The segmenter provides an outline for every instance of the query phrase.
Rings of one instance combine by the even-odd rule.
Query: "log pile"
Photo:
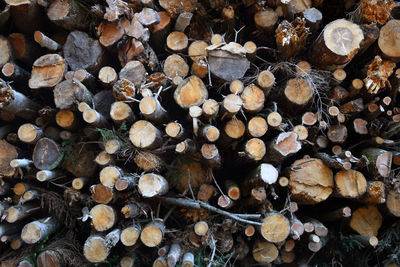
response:
[[[222,1],[202,0],[3,0],[0,8],[0,267],[19,266],[119,266],[123,267],[144,266],[308,266],[331,264],[335,266],[400,266],[400,261],[400,146],[400,66],[400,6],[393,0],[328,1],[272,0],[263,1],[241,0]]]

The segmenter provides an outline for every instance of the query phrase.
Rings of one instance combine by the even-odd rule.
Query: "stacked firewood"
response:
[[[368,264],[382,263],[397,266],[400,257],[386,257],[382,244],[400,216],[400,108],[398,104],[400,88],[400,17],[394,0],[328,1],[318,0],[227,0],[3,0],[0,8],[0,266],[40,267],[59,266],[242,266],[291,264],[295,266],[314,264],[322,257],[326,263],[346,265],[349,261],[340,261],[337,242],[355,242],[361,248],[374,252]]]

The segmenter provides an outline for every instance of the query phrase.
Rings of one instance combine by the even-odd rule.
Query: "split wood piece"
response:
[[[56,232],[60,225],[58,221],[53,217],[48,217],[40,220],[34,221],[29,223],[24,226],[21,232],[21,238],[25,243],[30,244],[34,244],[39,242],[46,238],[53,233]]]
[[[139,154],[138,152],[134,158],[134,160],[135,164],[141,169],[147,172],[159,171],[165,165],[163,161],[160,157],[155,154],[151,153],[152,152],[141,151]]]
[[[150,96],[145,96],[147,97],[143,97],[139,104],[139,108],[142,115],[146,118],[152,121],[160,123],[165,122],[167,119],[167,112],[161,105],[161,104],[156,97]]]
[[[45,137],[38,140],[33,151],[32,158],[34,164],[37,169],[42,170],[52,170],[56,168],[61,162],[63,155],[60,148],[58,144],[52,140]]]
[[[313,7],[309,8],[308,8],[303,11],[303,16],[305,20],[307,28],[308,27],[309,27],[311,36],[315,36],[319,33],[319,29],[322,21],[323,16],[322,12],[317,9]]]
[[[5,64],[11,61],[13,61],[13,54],[11,45],[7,38],[3,37],[5,36],[0,35],[0,51],[1,49],[0,58],[0,66],[3,67],[4,65]]]
[[[230,116],[237,114],[241,109],[243,105],[243,100],[239,95],[235,94],[229,94],[223,99],[222,106],[225,112],[226,111]]]
[[[103,204],[108,204],[115,200],[117,196],[113,188],[108,187],[101,184],[98,184],[90,186],[89,190],[91,193],[91,197],[96,203]]]
[[[177,144],[175,148],[175,152],[181,154],[193,154],[198,151],[196,145],[193,140],[189,139],[185,139],[185,140]]]
[[[159,130],[149,122],[144,120],[140,120],[135,122],[130,129],[129,134],[129,138],[133,145],[136,147],[144,149],[151,149],[160,146],[162,142],[162,134],[160,130]]]
[[[303,235],[304,231],[304,226],[302,222],[298,219],[297,218],[297,217],[293,215],[292,219],[290,221],[290,232],[291,236],[294,240],[298,240]]]
[[[99,235],[98,234],[89,236],[86,240],[83,247],[83,253],[85,257],[89,262],[96,263],[106,260],[109,254],[111,249],[116,246],[120,239],[120,229],[115,229],[105,236]]]
[[[167,48],[174,52],[182,52],[187,49],[188,45],[188,37],[182,32],[175,31],[170,33],[167,38],[166,43]]]
[[[239,156],[243,154],[246,159],[253,161],[258,161],[263,159],[266,153],[266,147],[264,141],[258,138],[252,138],[248,140],[247,140],[244,145],[244,152],[240,152]]]
[[[30,77],[30,73],[24,69],[15,64],[9,62],[9,63],[4,64],[1,71],[5,78],[8,79],[12,80],[17,83],[24,84],[26,84],[28,81]]]
[[[195,231],[196,235],[201,236],[205,236],[207,233],[209,229],[209,227],[207,223],[208,222],[202,221],[197,222],[194,226],[194,233]]]
[[[284,133],[279,134],[277,138],[272,141],[269,145],[269,147],[267,157],[267,161],[271,162],[272,163],[279,163],[284,159],[291,155],[292,154],[297,153],[302,147],[301,143],[298,141],[298,137],[297,133],[293,132],[282,132]]]
[[[221,80],[230,82],[239,79],[243,78],[246,72],[250,66],[250,61],[245,57],[246,51],[241,45],[237,43],[232,42],[228,44],[220,44],[212,45],[206,48],[208,55],[208,61],[211,73]]]
[[[258,87],[255,85],[251,84],[251,85],[245,87],[241,95],[240,96],[243,102],[243,110],[249,113],[256,113],[262,110],[264,106],[265,99],[265,95],[263,91]]]
[[[140,226],[136,224],[134,224],[125,228],[121,231],[120,240],[121,238],[121,243],[126,246],[131,246],[135,245],[140,236],[141,230]]]
[[[166,76],[171,79],[175,78],[177,76],[184,78],[188,75],[189,71],[189,67],[185,60],[179,55],[177,54],[173,54],[169,56],[168,56],[164,63],[163,70]]]
[[[111,22],[101,21],[97,29],[97,34],[99,37],[99,41],[104,47],[109,48],[121,39],[124,34],[124,28],[120,26],[121,22],[119,24]]]
[[[156,24],[160,22],[160,18],[158,14],[154,9],[145,7],[145,8],[142,9],[141,12],[135,13],[135,18],[144,26],[150,26],[154,24]]]
[[[180,13],[175,23],[174,30],[174,31],[183,32],[184,32],[186,28],[190,25],[190,22],[193,16],[193,13],[187,12],[183,12],[181,13]]]
[[[259,11],[257,11],[254,15],[254,21],[256,25],[262,32],[269,33],[273,33],[275,29],[276,25],[278,21],[278,13],[273,10],[269,8]]]
[[[382,25],[385,24],[389,17],[392,10],[395,6],[395,4],[393,0],[386,1],[362,0],[359,4],[355,12],[354,17],[354,21],[359,24],[366,23],[364,24],[377,23]]]
[[[310,59],[314,65],[327,69],[333,69],[346,66],[356,54],[360,47],[360,44],[364,37],[362,30],[358,25],[344,19],[338,19],[327,24],[313,46],[310,55],[312,55]]]
[[[268,125],[266,120],[262,117],[261,116],[257,116],[252,118],[251,118],[248,123],[247,127],[248,133],[249,131],[250,136],[254,137],[259,138],[265,135],[268,129]]]
[[[351,218],[350,223],[350,227],[355,231],[361,235],[366,236],[377,236],[379,230],[382,224],[382,216],[378,209],[375,206],[371,205],[369,206],[361,207],[354,211]]]
[[[35,144],[43,135],[43,130],[35,125],[30,123],[25,123],[20,126],[18,130],[18,137],[22,142],[30,144]]]
[[[9,207],[6,211],[7,217],[6,215],[5,220],[9,223],[14,223],[32,215],[32,214],[36,213],[41,209],[40,206],[39,206],[27,203],[29,204],[25,204],[13,206]]]
[[[378,40],[378,46],[384,58],[390,59],[395,62],[399,62],[400,58],[400,49],[399,42],[397,36],[399,35],[400,31],[400,20],[393,19],[389,21],[381,28]]]
[[[101,68],[98,74],[98,78],[103,85],[104,86],[107,88],[111,88],[118,79],[118,75],[114,68],[109,66],[105,66]]]
[[[90,104],[92,103],[93,97],[92,93],[80,82],[74,79],[72,80],[67,80],[63,81],[56,85],[53,91],[54,95],[54,101],[57,108],[63,109],[67,109],[72,107],[76,103],[84,102]],[[85,113],[88,109],[82,111]]]
[[[264,70],[260,72],[257,78],[257,83],[264,91],[265,96],[268,96],[270,91],[274,85],[275,83],[275,77],[273,73],[268,70]]]
[[[361,153],[367,157],[369,162],[368,167],[369,172],[371,176],[371,178],[380,180],[383,178],[387,178],[389,177],[391,173],[391,169],[393,154],[390,152],[382,149],[376,148],[365,148],[367,149],[363,149]]]
[[[291,168],[289,186],[293,199],[302,204],[314,204],[326,200],[332,193],[334,184],[332,171],[320,159],[309,158],[311,159],[303,159],[297,160],[292,164]]]
[[[64,45],[63,49],[65,60],[70,68],[75,71],[80,69],[84,69],[88,72],[92,74],[96,73],[105,63],[105,52],[99,41],[94,39],[90,38],[88,34],[83,32],[77,31],[70,32]]]
[[[386,206],[388,210],[393,216],[400,217],[400,194],[398,190],[399,189],[390,189],[387,195]]]
[[[268,125],[275,128],[280,126],[282,122],[282,116],[277,112],[271,112],[267,117],[267,121]]]
[[[274,244],[269,242],[259,240],[255,242],[252,252],[254,260],[260,263],[266,264],[271,263],[278,258],[279,254],[278,250]]]
[[[171,246],[167,256],[167,260],[168,266],[175,266],[179,260],[179,259],[181,255],[181,246],[177,243],[173,243]]]
[[[363,135],[368,134],[368,130],[367,126],[368,122],[366,120],[359,118],[357,118],[353,120],[353,125],[354,131],[358,134]]]
[[[115,210],[110,206],[103,204],[99,204],[95,206],[90,210],[90,215],[92,219],[92,224],[95,230],[101,232],[106,231],[112,228],[117,221],[117,214]]]
[[[138,185],[138,189],[140,194],[144,197],[150,198],[151,197],[160,196],[165,194],[168,192],[169,188],[167,180],[162,176],[154,173],[148,173],[143,175],[139,178]]]
[[[111,155],[118,153],[118,152],[121,148],[121,144],[119,140],[115,139],[109,139],[105,144],[104,148],[107,153]]]
[[[38,58],[33,64],[31,74],[29,81],[29,88],[34,89],[45,87],[52,87],[58,84],[63,78],[64,74],[67,69],[67,66],[64,58],[57,54],[48,54]]]
[[[238,80],[235,80],[230,83],[229,89],[232,94],[240,95],[243,91],[244,89],[244,85],[242,81]],[[261,87],[263,87],[260,84],[258,85]],[[261,75],[261,74],[262,73],[258,74]]]
[[[58,177],[61,174],[57,171],[43,170],[36,172],[36,179],[41,182],[48,181],[49,181]]]
[[[367,75],[364,80],[365,86],[369,93],[376,94],[382,89],[387,88],[385,87],[391,88],[391,85],[389,81],[389,77],[391,76],[396,65],[395,63],[389,60],[384,60],[379,56],[375,56],[374,60],[366,66],[367,70]]]
[[[183,126],[180,123],[176,122],[171,122],[166,125],[165,131],[168,136],[175,139],[181,139],[184,137],[185,133]]]
[[[358,198],[362,196],[366,192],[367,188],[367,181],[362,173],[354,170],[342,170],[336,173],[334,178],[335,182],[335,190],[337,195],[341,197],[350,198]]]
[[[101,114],[94,109],[85,109],[83,113],[83,120],[89,124],[96,127],[104,127],[108,125],[107,119]]]
[[[110,116],[115,123],[118,124],[122,124],[123,122],[130,123],[134,121],[135,117],[133,112],[130,106],[126,103],[119,101],[118,102],[114,102],[111,106],[110,111]]]
[[[221,157],[218,149],[216,145],[212,144],[203,144],[201,147],[200,151],[202,156],[209,167],[213,168],[217,168],[221,167]]]
[[[350,218],[352,214],[352,211],[350,207],[345,206],[345,207],[337,209],[334,210],[320,215],[320,219],[324,222],[329,222],[343,219],[348,218]]]
[[[295,107],[296,112],[299,108],[304,108],[312,99],[314,92],[314,91],[310,84],[307,80],[300,78],[295,78],[289,80],[286,85],[284,92],[285,97],[289,104],[289,107]]]
[[[56,117],[56,121],[57,125],[65,129],[70,129],[68,130],[75,129],[78,125],[78,120],[75,115],[71,110],[65,109],[57,112]]]
[[[210,125],[204,125],[200,130],[200,135],[208,142],[213,143],[211,142],[215,142],[219,139],[220,135],[220,132],[218,128],[214,126]]]
[[[182,267],[192,267],[196,266],[194,264],[194,257],[193,253],[189,252],[187,252],[183,255],[182,262]]]
[[[35,31],[34,36],[34,40],[42,47],[47,49],[51,51],[54,51],[61,50],[62,46],[58,43],[40,31]]]
[[[348,132],[346,126],[341,124],[337,124],[330,127],[327,134],[328,137],[331,142],[336,143],[343,144],[346,140],[348,136]]]
[[[290,232],[290,223],[288,219],[284,216],[278,213],[269,213],[263,221],[261,228],[261,235],[268,241],[274,243],[280,242],[285,240],[288,236]]]
[[[159,3],[162,8],[173,18],[177,18],[178,15],[184,12],[194,12],[196,7],[196,1],[192,0],[160,0]]]
[[[188,109],[193,106],[199,106],[204,103],[204,102],[208,97],[208,92],[202,80],[196,76],[191,76],[183,80],[176,89],[174,93],[174,98],[176,103],[182,108]]]
[[[309,29],[305,27],[305,19],[297,17],[291,24],[289,21],[285,20],[280,23],[275,31],[276,35],[276,43],[278,52],[283,56],[283,58],[289,59],[305,50],[305,46],[308,33],[309,35]]]
[[[24,63],[29,65],[33,63],[40,55],[41,54],[40,47],[34,42],[29,38],[27,38],[24,34],[20,33],[13,33],[8,36],[8,38],[10,43],[13,49],[13,56]]]
[[[126,218],[130,218],[134,219],[142,215],[146,215],[147,216],[150,211],[150,207],[149,204],[141,202],[132,202],[134,203],[129,203],[122,207],[121,212],[124,216]]]
[[[129,190],[133,189],[136,185],[137,184],[137,180],[135,176],[131,176],[133,177],[123,177],[117,180],[115,184],[115,189],[119,191]]]
[[[67,1],[60,0],[56,0],[51,3],[47,10],[47,15],[50,20],[57,25],[69,31],[72,31],[77,29],[81,29],[83,30],[87,28],[89,21],[85,12],[85,8],[80,4],[76,4],[75,2],[67,0]]]
[[[74,188],[76,190],[80,190],[84,188],[85,186],[89,185],[90,179],[85,177],[77,177],[79,178],[74,178],[72,181],[72,188]]]
[[[361,201],[367,204],[381,204],[386,203],[386,193],[385,186],[384,182],[380,181],[368,181],[367,186],[367,190],[365,194],[361,199]]]
[[[358,98],[354,100],[352,100],[344,104],[339,107],[340,112],[344,114],[355,114],[360,112],[364,110],[364,107],[363,98]]]
[[[154,247],[159,245],[163,240],[165,231],[166,231],[165,226],[162,220],[158,219],[157,219],[153,221],[144,226],[140,235],[140,238],[143,244],[148,247]]]

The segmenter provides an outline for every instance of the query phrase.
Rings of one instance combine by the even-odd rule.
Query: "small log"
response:
[[[267,97],[272,87],[274,86],[275,82],[275,77],[273,73],[268,70],[264,70],[260,72],[257,78],[257,83],[264,91],[264,93]]]
[[[393,156],[391,152],[377,148],[366,148],[361,151],[362,155],[366,156],[367,157],[369,162],[368,167],[369,172],[374,179],[380,179],[389,177],[391,173],[391,169],[392,161]]]
[[[41,220],[34,221],[27,224],[23,227],[21,234],[21,238],[25,243],[30,244],[34,244],[39,242],[46,238],[53,233],[56,232],[59,227],[60,226],[58,221],[53,217],[48,217]]]
[[[99,25],[97,29],[97,34],[99,37],[99,41],[104,47],[109,48],[113,46],[113,45],[121,39],[124,34],[124,28],[120,25],[122,21],[121,19],[120,23],[117,23],[102,21]]]
[[[154,261],[152,266],[155,267],[168,267],[168,264],[166,258],[162,256],[159,257]]]
[[[244,85],[242,81],[239,80],[235,80],[230,83],[229,89],[232,94],[234,94],[238,95],[242,93],[244,89]],[[260,87],[264,89],[262,86],[262,85],[259,84]],[[261,73],[259,74],[259,78],[260,76],[262,77]]]
[[[87,238],[84,244],[83,249],[83,253],[85,257],[89,262],[96,263],[106,260],[109,254],[111,249],[116,246],[119,240],[120,233],[120,229],[115,229],[105,236],[97,235],[92,235]]]
[[[367,126],[368,122],[366,120],[359,118],[357,118],[353,120],[353,125],[354,131],[358,134],[363,135],[368,134],[368,130]]]
[[[37,258],[36,262],[38,267],[43,267],[54,264],[54,265],[63,266],[65,263],[63,257],[63,255],[55,250],[45,250],[38,255]]]
[[[300,78],[289,79],[288,81],[285,88],[284,93],[287,103],[288,101],[289,107],[296,107],[296,111],[299,108],[304,108],[311,100],[313,96],[314,92],[311,86],[307,80]]]
[[[284,216],[278,213],[272,213],[267,215],[267,216],[263,221],[261,228],[261,235],[268,241],[274,243],[280,242],[285,240],[288,236],[290,232],[290,224],[288,219]]]
[[[72,180],[72,188],[74,188],[76,190],[80,190],[82,189],[89,184],[90,180],[89,178],[83,177],[79,177]]]
[[[269,146],[269,152],[267,155],[267,161],[273,163],[278,163],[292,154],[296,153],[302,148],[301,144],[298,140],[298,135],[294,132],[285,132],[280,134],[279,134],[277,138],[272,141]]]
[[[259,138],[265,135],[268,129],[268,125],[266,120],[262,117],[261,116],[257,116],[250,119],[247,126],[248,133],[253,137]]]
[[[387,195],[386,206],[388,210],[393,216],[400,217],[400,204],[399,206],[400,200],[400,193],[395,189],[390,189]]]
[[[99,175],[100,179],[100,181],[104,186],[111,187],[111,188],[114,187],[115,183],[119,178],[123,177],[123,172],[119,167],[113,166],[107,166],[101,170]]]
[[[207,164],[212,168],[217,168],[221,167],[221,157],[218,149],[216,145],[212,144],[203,144],[200,149],[201,154]]]
[[[305,126],[301,125],[297,125],[293,128],[293,132],[297,134],[298,138],[298,140],[302,141],[307,139],[308,135],[308,130]]]
[[[343,144],[346,140],[348,136],[348,132],[346,126],[339,124],[338,124],[330,127],[327,134],[328,137],[331,142],[336,143]]]
[[[150,212],[150,206],[146,203],[142,203],[134,202],[136,203],[131,203],[127,204],[121,209],[121,213],[123,214],[125,218],[132,218],[134,219],[142,215],[148,215],[146,214]]]
[[[122,257],[119,263],[120,265],[120,267],[134,267],[138,263],[138,259],[134,252],[126,254],[124,257]]]
[[[194,267],[194,257],[193,253],[189,252],[187,252],[183,255],[182,262],[182,267]]]
[[[112,155],[118,153],[118,152],[121,148],[121,143],[116,139],[109,139],[105,144],[105,150],[107,153]]]
[[[29,123],[25,123],[20,126],[18,130],[18,137],[21,141],[25,143],[34,144],[43,136],[43,132],[42,129],[33,124]]]
[[[166,44],[167,48],[174,52],[182,52],[187,49],[188,45],[188,37],[183,32],[175,31],[176,32],[171,32],[168,36],[166,40]]]
[[[92,74],[96,72],[104,65],[105,61],[105,54],[104,50],[98,41],[90,38],[88,34],[83,32],[77,31],[70,32],[64,45],[63,49],[65,60],[68,64],[69,67],[73,70],[84,69],[88,72]],[[61,2],[67,2],[66,0]]]
[[[85,109],[83,113],[83,120],[88,123],[94,126],[99,127],[104,127],[108,125],[107,119],[101,114],[95,110],[93,109]]]
[[[163,68],[163,70],[166,76],[171,79],[175,78],[177,76],[184,78],[188,75],[189,71],[189,66],[186,62],[180,55],[176,54],[171,54],[173,55],[168,56],[164,63]]]
[[[52,170],[56,168],[60,163],[63,157],[63,155],[58,144],[52,140],[45,137],[38,140],[33,151],[32,159],[34,164],[37,169],[42,170]]]
[[[70,129],[68,130],[75,129],[78,125],[78,120],[75,115],[71,110],[65,109],[66,110],[61,110],[57,112],[56,117],[56,121],[57,125],[65,129]]]
[[[276,25],[278,21],[278,13],[273,10],[269,8],[267,8],[267,9],[259,11],[254,14],[254,21],[256,25],[260,30],[266,34],[272,34],[275,29]]]
[[[171,122],[166,125],[165,131],[168,136],[175,139],[180,139],[183,137],[185,132],[183,126],[179,123],[175,122]]]
[[[246,86],[240,96],[243,102],[243,109],[248,113],[256,113],[263,109],[265,100],[265,96],[263,91],[258,87],[257,86],[252,84],[253,85]]]
[[[121,231],[120,239],[122,244],[126,246],[134,246],[139,238],[141,232],[141,228],[136,223],[125,228]]]
[[[209,143],[215,142],[219,139],[220,135],[219,129],[217,127],[210,125],[204,125],[200,130],[200,134],[206,141],[207,142],[211,142]]]
[[[243,99],[239,96],[236,94],[228,94],[224,99],[222,103],[222,106],[225,112],[232,116],[233,115],[237,114],[241,109],[243,105]]]
[[[320,219],[325,222],[329,222],[346,218],[350,218],[352,213],[351,208],[346,206],[346,207],[341,208],[325,213],[321,214]],[[314,227],[313,225],[313,229],[314,231]]]
[[[332,75],[334,79],[334,84],[337,85],[341,84],[346,78],[347,74],[346,71],[340,68],[338,68],[333,71]]]
[[[304,231],[304,226],[302,222],[294,216],[293,217],[290,221],[290,232],[291,236],[294,240],[298,240],[303,235]]]
[[[195,231],[196,235],[201,236],[205,236],[207,233],[209,229],[209,227],[207,223],[208,222],[202,221],[197,222],[194,226],[194,233]]]
[[[208,46],[207,42],[203,41],[195,41],[191,43],[188,49],[188,54],[193,62],[197,62],[201,61],[205,59],[207,55],[206,47],[208,47]]]
[[[123,102],[117,101],[119,102],[115,102],[111,105],[110,112],[110,116],[112,119],[116,124],[120,124],[124,122],[129,123],[134,121],[135,117],[131,108],[129,105]]]
[[[50,20],[57,25],[69,31],[72,31],[77,29],[81,29],[83,30],[87,28],[89,21],[87,18],[84,7],[71,1],[56,0],[51,3],[47,10],[47,15]]]
[[[1,71],[5,78],[11,80],[15,81],[17,83],[21,84],[25,84],[28,82],[30,75],[30,73],[24,69],[15,64],[11,63],[7,63],[5,64],[4,64]]]
[[[152,121],[156,122],[161,123],[167,120],[167,112],[161,105],[161,104],[156,97],[150,96],[145,96],[147,97],[143,97],[139,104],[139,108],[142,115],[146,118]]]
[[[148,149],[154,148],[159,146],[161,144],[162,140],[162,135],[160,131],[154,126],[149,122],[144,120],[140,120],[136,122],[135,122],[130,129],[129,134],[129,138],[133,145],[139,148]]]
[[[140,238],[143,244],[148,247],[154,247],[160,244],[162,241],[164,237],[165,229],[166,231],[165,226],[162,220],[157,220],[157,219],[145,225],[140,235]]]
[[[6,215],[5,220],[9,223],[14,223],[23,219],[39,211],[40,207],[36,205],[32,204],[21,204],[23,205],[12,206],[7,209],[5,213]]]
[[[55,41],[50,38],[40,31],[35,31],[34,36],[34,40],[42,47],[48,49],[48,50],[53,51],[61,50],[62,46]]]
[[[158,171],[164,166],[164,163],[162,159],[155,154],[154,154],[150,152],[142,151],[135,156],[134,159],[135,164],[141,169],[142,169],[147,172]]]
[[[60,173],[57,171],[43,170],[36,172],[36,179],[41,182],[48,181],[52,180],[60,176]]]
[[[358,25],[344,19],[339,19],[333,21],[326,25],[323,31],[314,44],[311,51],[312,56],[310,59],[314,65],[327,69],[333,69],[346,66],[355,55],[360,47],[360,44],[364,37],[362,30]]]
[[[247,159],[251,161],[258,161],[263,159],[266,153],[266,147],[264,141],[258,138],[252,138],[248,140],[247,140],[244,145],[244,152],[239,152],[240,157],[242,155]]]
[[[30,187],[29,184],[23,183],[16,183],[13,188],[13,192],[17,195],[20,196],[24,194],[27,190],[29,190]]]
[[[222,195],[218,198],[217,202],[218,206],[225,209],[229,209],[229,208],[233,207],[234,203],[232,199],[231,200],[228,196],[224,195]]]
[[[160,175],[153,173],[149,173],[142,175],[139,179],[138,183],[138,187],[139,193],[144,197],[148,197],[146,198],[153,197],[163,195],[167,193],[169,188],[168,183],[166,179]]]
[[[238,139],[242,137],[244,135],[246,128],[245,124],[240,120],[235,117],[234,117],[225,124],[224,131],[227,136],[233,139]]]
[[[118,79],[118,75],[114,68],[109,66],[105,66],[101,68],[98,74],[98,78],[103,85],[103,86],[107,88],[111,88]]]
[[[181,154],[194,154],[197,150],[195,143],[190,139],[185,139],[185,140],[177,144],[175,148],[175,152]]]
[[[103,204],[108,204],[112,202],[116,198],[115,191],[114,192],[113,188],[107,187],[101,184],[98,184],[90,186],[89,190],[91,193],[91,197],[96,203]]]
[[[355,231],[361,235],[366,236],[377,236],[379,230],[382,224],[382,216],[378,209],[375,206],[372,205],[368,206],[359,208],[353,212],[350,222],[350,227]]]
[[[94,161],[101,166],[113,165],[113,157],[106,152],[105,151],[101,151],[96,157]]]
[[[319,31],[320,25],[322,21],[323,15],[319,10],[313,7],[309,8],[308,8],[303,11],[303,17],[305,18],[306,26],[310,28],[311,37],[312,36],[316,36],[316,35]]]
[[[29,88],[34,89],[45,87],[52,87],[58,84],[62,79],[67,68],[64,58],[57,54],[48,54],[38,58],[33,64],[31,74],[29,81]]]
[[[0,67],[3,67],[4,65],[5,64],[11,61],[12,61],[13,57],[11,44],[10,43],[7,38],[3,37],[5,36],[0,35],[0,48],[2,52],[0,54]]]
[[[266,264],[271,263],[275,260],[276,260],[279,255],[279,252],[275,245],[272,243],[264,241],[256,241],[253,248],[252,252],[254,260],[260,263]]]
[[[335,190],[337,195],[342,197],[349,198],[358,198],[362,196],[366,192],[367,188],[367,181],[362,173],[354,170],[342,170],[335,174],[334,181],[335,179]]]
[[[121,191],[132,189],[136,186],[137,182],[137,181],[136,177],[132,176],[133,177],[123,177],[117,180],[115,184],[115,186],[116,190]]]
[[[312,158],[306,159],[297,160],[292,164],[290,176],[289,187],[293,198],[300,203],[309,204],[318,203],[327,199],[332,193],[334,184],[333,179],[333,174],[330,168],[324,164],[321,160]]]
[[[103,204],[98,204],[93,207],[90,211],[90,215],[92,219],[92,224],[95,230],[101,232],[106,231],[112,228],[113,226],[117,221],[117,214],[115,210],[110,206]]]
[[[168,266],[172,267],[176,265],[179,260],[179,259],[181,255],[181,246],[177,243],[173,243],[171,246],[167,256],[167,260]]]

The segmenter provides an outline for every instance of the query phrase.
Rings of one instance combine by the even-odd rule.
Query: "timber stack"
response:
[[[400,68],[400,4],[392,0],[268,0],[264,1],[246,0],[1,0],[0,9],[0,267],[137,266],[312,266],[327,264],[337,266],[400,266]]]

